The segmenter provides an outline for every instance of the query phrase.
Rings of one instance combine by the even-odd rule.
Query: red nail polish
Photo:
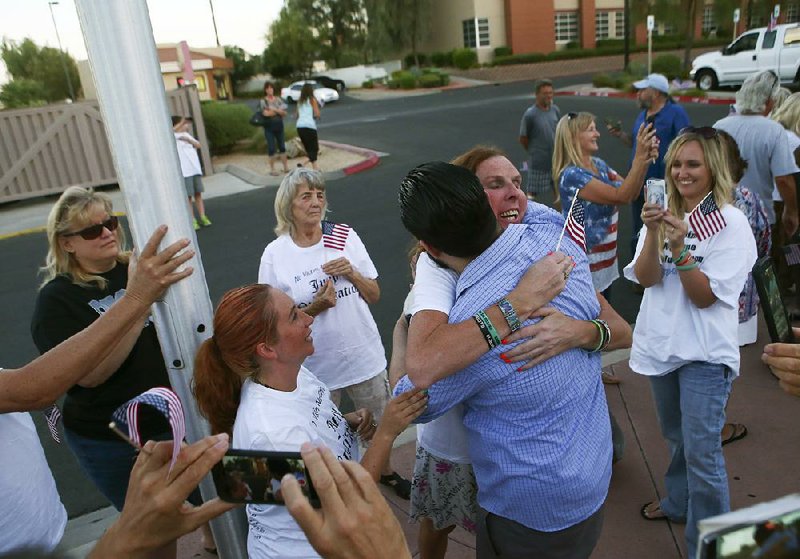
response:
[[[501,344],[506,345],[508,343],[507,339],[502,339],[501,342]]]
[[[523,372],[522,369],[523,368],[519,368],[516,370],[518,373],[522,373]]]
[[[547,254],[548,256],[554,254],[554,253],[553,251],[549,251]]]

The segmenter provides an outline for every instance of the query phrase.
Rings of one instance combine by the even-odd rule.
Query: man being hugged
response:
[[[459,273],[455,304],[449,315],[449,323],[457,323],[474,316],[491,349],[469,367],[430,386],[428,408],[418,421],[427,423],[461,402],[464,406],[464,423],[478,486],[479,518],[477,546],[479,559],[498,557],[589,558],[602,528],[602,507],[607,493],[611,470],[611,438],[607,407],[600,374],[600,353],[571,348],[523,373],[505,359],[493,324],[483,310],[497,302],[514,331],[529,320],[528,314],[518,313],[503,300],[530,265],[556,248],[563,222],[556,214],[545,213],[530,225],[511,225],[502,232],[477,177],[465,169],[436,161],[418,167],[408,174],[400,186],[401,218],[406,228],[421,241],[431,258]],[[565,272],[566,288],[552,300],[551,306],[570,317],[583,320],[597,319],[600,308],[592,283],[585,252],[565,236],[560,249],[577,262],[572,272]],[[405,376],[397,383],[397,394],[414,388]]]

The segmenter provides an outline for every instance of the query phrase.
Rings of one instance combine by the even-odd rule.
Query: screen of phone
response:
[[[780,293],[774,267],[769,257],[764,257],[757,262],[753,269],[753,274],[770,335],[773,342],[785,343],[794,341],[791,325]]]
[[[781,558],[796,557],[800,556],[800,511],[793,511],[770,520],[746,525],[735,526],[720,532],[705,537],[703,543],[703,552],[701,556],[705,559],[732,559],[756,557],[770,557]]]
[[[240,503],[284,505],[280,483],[285,474],[292,474],[296,478],[304,494],[314,506],[319,506],[319,500],[300,454],[296,452],[278,452],[229,450],[219,463],[214,466],[212,475],[218,494],[223,501]]]

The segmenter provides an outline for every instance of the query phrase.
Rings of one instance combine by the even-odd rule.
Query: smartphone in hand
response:
[[[217,493],[222,500],[233,503],[285,505],[279,483],[286,473],[294,475],[308,501],[316,508],[320,507],[319,499],[300,453],[296,452],[284,452],[230,449],[212,469],[212,476]]]
[[[788,314],[779,290],[775,269],[772,260],[768,255],[758,260],[754,266],[752,271],[770,337],[773,343],[796,343]]]
[[[645,199],[648,204],[655,204],[666,210],[667,209],[666,188],[666,184],[664,179],[647,179],[645,186]]]

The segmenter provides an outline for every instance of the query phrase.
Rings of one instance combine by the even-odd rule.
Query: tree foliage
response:
[[[417,66],[419,66],[418,49],[419,44],[430,36],[431,0],[364,0],[365,9],[367,16],[367,28],[366,53],[373,58],[378,58],[383,52],[409,48]]]
[[[318,58],[321,48],[320,40],[314,33],[305,19],[303,14],[290,3],[282,8],[278,18],[273,22],[267,35],[269,45],[263,54],[263,66],[276,77],[285,77],[295,74],[309,74],[314,60]]]
[[[29,83],[20,84],[11,89],[17,97],[25,92],[41,96],[36,99],[30,101],[43,100],[49,102],[60,101],[69,97],[70,93],[64,69],[65,64],[70,77],[73,88],[76,95],[80,93],[80,80],[75,60],[67,53],[63,53],[57,49],[49,47],[39,47],[32,39],[27,38],[20,42],[4,40],[0,46],[0,54],[13,81],[26,80],[39,83],[41,87],[34,87]]]
[[[322,49],[321,54],[323,59],[336,68],[341,67],[347,54],[362,53],[366,39],[367,21],[367,14],[365,9],[364,0],[288,0],[288,6],[301,14],[307,26],[311,27],[320,41]]]
[[[231,79],[233,84],[234,94],[236,94],[240,86],[247,82],[254,76],[262,71],[262,63],[260,55],[251,56],[240,47],[233,45],[226,45],[224,48],[226,58],[232,60],[234,66],[231,75]]]
[[[6,108],[19,108],[37,106],[46,104],[46,93],[43,85],[37,81],[23,78],[14,80],[4,84],[0,89],[0,102]]]

